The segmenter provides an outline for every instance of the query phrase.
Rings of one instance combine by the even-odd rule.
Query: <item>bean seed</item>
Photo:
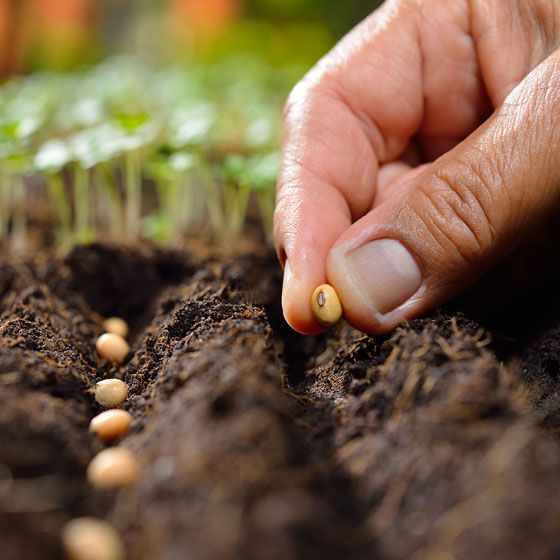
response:
[[[131,416],[127,411],[116,409],[112,409],[103,412],[93,418],[90,423],[90,431],[96,434],[102,441],[110,441],[124,437],[129,431],[132,420]]]
[[[311,298],[311,311],[316,321],[323,327],[329,328],[337,324],[340,320],[342,316],[342,306],[335,290],[330,284],[324,284],[317,287],[314,291]]]
[[[72,560],[124,560],[125,556],[125,552],[120,537],[112,525],[106,522],[101,520],[89,517],[85,517],[76,519],[67,523],[63,529],[62,536],[63,546],[68,557]]]
[[[94,486],[100,488],[112,488],[124,486],[131,486],[138,480],[139,474],[139,467],[135,456],[130,450],[120,447],[112,447],[104,450],[94,457],[90,463],[87,470],[87,476],[90,483]]]
[[[122,318],[116,317],[110,317],[105,320],[103,324],[104,328],[107,333],[119,335],[123,338],[127,337],[129,333],[129,329],[128,325]]]
[[[113,378],[100,381],[96,384],[95,395],[95,400],[101,405],[106,408],[114,408],[120,406],[127,397],[128,391],[126,384],[122,381],[118,379]]]
[[[123,337],[113,333],[105,333],[97,339],[96,347],[98,354],[104,359],[113,364],[119,364],[123,362],[130,350],[129,345]]]

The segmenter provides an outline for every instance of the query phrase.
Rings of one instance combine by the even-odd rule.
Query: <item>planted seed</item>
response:
[[[103,325],[106,332],[110,334],[115,334],[121,337],[126,339],[129,333],[129,328],[127,323],[122,319],[118,317],[110,317],[104,321]]]
[[[311,311],[316,321],[323,327],[329,328],[337,324],[340,320],[342,316],[342,306],[335,290],[330,284],[324,284],[317,287],[314,291],[311,298]]]
[[[87,470],[87,476],[89,481],[93,486],[104,489],[125,486],[131,486],[138,480],[139,474],[139,467],[135,456],[130,450],[120,447],[112,447],[104,450],[94,457],[90,463]]]
[[[95,393],[95,400],[102,406],[106,408],[114,408],[120,406],[127,397],[128,391],[126,384],[122,381],[118,379],[113,378],[100,381],[96,384]]]
[[[130,351],[130,347],[123,337],[113,333],[105,333],[97,340],[96,347],[98,354],[104,359],[113,364],[118,364],[122,363]]]
[[[132,416],[127,411],[116,409],[111,409],[103,412],[93,418],[90,423],[90,431],[96,434],[102,441],[112,441],[124,437],[129,431],[132,420]]]
[[[62,543],[68,557],[72,560],[124,560],[125,556],[124,548],[119,535],[115,529],[107,522],[97,519],[89,517],[85,517],[76,519],[66,524],[62,533]]]

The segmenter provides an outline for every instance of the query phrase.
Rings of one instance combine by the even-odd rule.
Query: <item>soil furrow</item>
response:
[[[556,558],[560,551],[556,497],[560,488],[560,453],[556,439],[560,402],[556,397],[558,373],[557,330],[556,326],[526,342],[505,367],[495,359],[487,331],[463,316],[442,312],[400,327],[390,336],[370,338],[344,326],[323,337],[302,337],[291,332],[281,319],[279,300],[281,277],[269,251],[252,247],[229,257],[196,246],[186,253],[157,250],[146,245],[135,249],[97,245],[76,249],[63,259],[45,256],[26,262],[0,263],[0,544],[5,558],[60,558],[59,531],[66,520],[88,513],[110,519],[120,530],[133,559],[388,558]],[[85,469],[92,456],[103,447],[86,431],[90,418],[100,410],[89,390],[98,379],[116,376],[126,380],[130,393],[125,406],[134,416],[134,430],[122,443],[136,452],[143,469],[139,485],[116,493],[93,491],[84,480]],[[95,355],[94,344],[106,315],[122,315],[132,325],[132,354],[123,368],[107,367]]]

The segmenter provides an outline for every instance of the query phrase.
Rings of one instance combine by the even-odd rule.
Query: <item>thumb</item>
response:
[[[560,57],[557,52],[532,72],[517,86],[489,119],[468,138],[399,188],[395,193],[350,227],[333,245],[327,260],[327,279],[336,289],[342,301],[346,319],[354,326],[365,331],[378,333],[390,330],[403,320],[417,316],[440,304],[469,286],[494,263],[510,253],[535,225],[551,216],[557,209],[560,196]]]

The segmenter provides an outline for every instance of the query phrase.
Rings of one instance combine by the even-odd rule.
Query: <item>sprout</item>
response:
[[[123,155],[123,172],[126,197],[126,205],[125,212],[127,233],[132,238],[138,238],[141,232],[142,206],[142,195],[141,150],[148,145],[156,138],[159,131],[159,125],[153,121],[150,121],[148,115],[144,113],[137,114],[118,114],[113,117],[120,130],[120,134],[115,140],[115,146]]]
[[[90,169],[100,163],[109,161],[119,153],[119,133],[114,127],[106,123],[78,132],[69,139],[69,147],[71,151],[73,160],[78,162],[83,168]]]
[[[86,240],[89,235],[91,222],[90,213],[91,203],[89,194],[92,189],[92,177],[96,167],[98,171],[97,177],[109,211],[109,219],[113,233],[119,231],[122,218],[122,210],[117,187],[114,181],[110,169],[106,165],[121,154],[123,133],[111,124],[105,123],[80,132],[73,136],[69,141],[76,164],[74,168],[74,177],[76,205],[76,223],[77,237]]]
[[[272,240],[273,222],[273,218],[275,201],[275,191],[274,186],[276,182],[280,166],[280,152],[274,151],[269,153],[250,157],[249,168],[249,182],[256,196],[260,211],[266,237],[269,242]]]
[[[72,217],[72,209],[68,199],[64,182],[62,171],[66,165],[70,162],[72,157],[71,152],[67,143],[60,140],[49,140],[40,147],[33,161],[33,165],[34,169],[44,173],[51,201],[53,204],[58,217],[61,228],[60,239],[63,244],[69,241],[71,237]]]
[[[1,190],[3,208],[0,212],[0,231],[5,235],[11,234],[11,247],[15,250],[22,250],[26,248],[27,234],[27,221],[26,178],[29,173],[31,165],[30,158],[19,146],[14,143],[9,146],[5,146],[4,156],[0,161],[0,180],[2,184]]]
[[[200,158],[193,153],[185,152],[175,152],[170,155],[161,153],[153,157],[146,167],[147,174],[155,181],[158,197],[159,211],[151,215],[147,223],[147,230],[149,237],[161,243],[166,244],[178,237],[180,233],[190,225],[198,205],[191,175],[200,164]]]

